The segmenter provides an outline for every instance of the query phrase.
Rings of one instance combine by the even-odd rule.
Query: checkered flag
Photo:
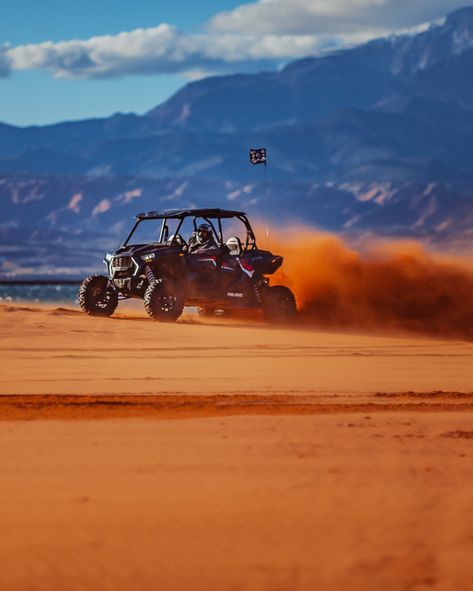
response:
[[[266,166],[267,161],[266,152],[266,148],[260,148],[256,149],[252,148],[250,150],[250,162],[254,165],[261,164],[265,164]]]

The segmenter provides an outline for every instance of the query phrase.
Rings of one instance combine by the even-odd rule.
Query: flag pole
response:
[[[265,214],[266,234],[266,249],[268,246],[269,236],[268,213],[268,193],[267,170],[267,160],[265,160],[264,165],[264,182],[265,186],[264,193],[264,202]]]
[[[267,153],[266,148],[250,148],[250,161],[252,165],[264,164],[264,191],[263,202],[265,222],[266,238],[266,248],[268,245],[269,235],[268,212],[268,194],[267,163]]]

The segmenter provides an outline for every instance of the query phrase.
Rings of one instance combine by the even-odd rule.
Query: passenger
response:
[[[192,254],[201,251],[206,251],[216,249],[218,249],[218,246],[213,236],[212,229],[210,225],[206,223],[203,223],[198,226],[197,231],[192,234],[188,242],[188,252]]]

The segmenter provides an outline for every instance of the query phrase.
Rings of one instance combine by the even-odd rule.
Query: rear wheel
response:
[[[297,312],[295,297],[290,289],[284,286],[274,286],[267,289],[262,298],[262,308],[265,319],[270,322],[277,323],[283,323],[292,321],[295,317]]]
[[[109,281],[107,277],[100,275],[91,275],[84,280],[80,287],[78,297],[79,303],[83,311],[89,315],[94,316],[111,316],[115,310],[118,304],[118,297],[115,291],[109,288]]]
[[[182,296],[171,281],[167,280],[160,280],[150,284],[145,293],[144,298],[144,304],[146,311],[151,318],[163,322],[175,322],[183,312],[184,304],[184,300]]]

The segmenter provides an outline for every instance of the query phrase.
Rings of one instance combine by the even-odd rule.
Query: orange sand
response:
[[[134,311],[111,319],[91,319],[71,310],[0,305],[1,348],[0,449],[0,589],[7,591],[119,591],[127,589],[200,590],[323,590],[378,591],[426,589],[468,590],[473,576],[470,557],[473,549],[473,343],[399,336],[341,334],[217,321],[204,324],[190,315],[174,326],[153,323]]]
[[[110,319],[88,317],[75,309],[2,306],[0,310],[2,376],[0,394],[217,394],[242,393],[303,394],[360,396],[379,391],[473,391],[473,342],[458,340],[435,340],[410,336],[341,334],[294,328],[278,328],[256,323],[219,320],[203,323],[196,316],[186,315],[176,324],[160,324],[150,321],[139,308]]]

